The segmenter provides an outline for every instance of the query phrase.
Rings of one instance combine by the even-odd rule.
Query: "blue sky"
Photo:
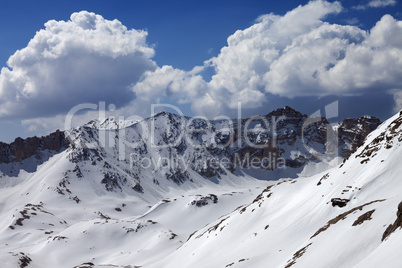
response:
[[[213,55],[218,53],[220,48],[226,45],[226,38],[237,30],[246,28],[252,25],[258,16],[266,13],[275,12],[284,13],[291,8],[299,5],[300,1],[282,1],[278,4],[273,1],[158,1],[43,1],[37,1],[2,1],[0,11],[1,43],[2,51],[0,60],[3,66],[9,57],[18,49],[25,47],[38,30],[43,28],[44,23],[51,19],[60,20],[68,20],[73,12],[85,10],[99,14],[108,19],[119,19],[127,28],[146,29],[149,33],[148,42],[156,45],[157,53],[154,59],[161,65],[169,64],[182,69],[191,69]]]
[[[27,1],[0,1],[0,67],[8,67],[0,75],[0,140],[9,142],[18,136],[24,137],[45,134],[63,126],[60,122],[70,108],[82,102],[96,103],[103,101],[116,104],[119,112],[126,116],[134,114],[145,116],[149,113],[149,105],[156,102],[175,104],[186,114],[213,116],[224,114],[236,116],[235,103],[242,100],[245,116],[267,113],[276,108],[289,105],[305,113],[311,113],[334,101],[339,101],[340,118],[372,114],[386,119],[401,106],[401,73],[395,70],[401,63],[393,59],[401,57],[401,42],[387,33],[394,31],[398,35],[402,22],[402,4],[394,0],[373,0],[329,2],[287,1],[110,1]],[[74,29],[84,19],[110,26],[115,18],[121,23],[113,35],[97,30],[98,40],[81,38],[82,43],[75,42]],[[360,74],[363,65],[353,64],[356,59],[353,53],[375,47],[382,51]],[[317,65],[317,71],[308,75],[317,76],[320,83],[303,79],[304,70]],[[117,44],[114,38],[124,31],[124,27],[137,32],[123,35],[127,40]],[[45,50],[55,49],[57,41],[61,44],[51,58],[39,59]],[[76,16],[75,26],[58,23],[63,21],[72,23],[71,14],[81,11],[89,11]],[[49,20],[56,20],[51,31],[50,23],[41,35],[37,34]],[[89,113],[81,116],[82,123],[94,115]],[[314,50],[324,54],[311,53],[309,46]],[[10,67],[6,61],[13,55]],[[276,45],[267,45],[262,42],[272,42]],[[320,66],[327,68],[320,73]],[[35,39],[35,45],[27,42]],[[356,77],[348,77],[356,71]],[[261,16],[272,13],[276,16]],[[97,47],[98,42],[103,44],[101,48]],[[229,36],[233,42],[228,45]],[[294,74],[289,68],[295,67]],[[340,54],[331,59],[334,53]],[[383,74],[375,79],[377,73]]]

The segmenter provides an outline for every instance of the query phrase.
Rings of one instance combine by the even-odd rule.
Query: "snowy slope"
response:
[[[249,205],[245,206],[197,231],[184,245],[164,259],[150,267],[328,267],[401,267],[402,257],[400,250],[402,243],[402,232],[400,228],[402,220],[402,187],[400,160],[402,156],[402,117],[398,114],[384,123],[368,137],[366,141],[344,164],[325,173],[310,177],[284,181],[268,187]],[[394,232],[384,239],[384,233],[389,225],[399,224]],[[349,200],[344,207],[333,206],[334,198]],[[400,210],[397,214],[399,204]]]
[[[300,132],[305,116],[286,108],[272,113],[266,118],[287,113],[288,117],[277,126],[277,147],[265,151],[247,147],[246,138],[257,144],[270,143],[273,138],[264,126],[264,120],[258,118],[248,123],[247,134],[236,133],[238,121],[232,126],[226,121],[214,121],[209,125],[204,121],[163,113],[139,122],[119,122],[109,119],[99,123],[95,121],[67,132],[68,146],[59,152],[41,152],[40,157],[32,156],[20,162],[0,163],[0,267],[174,267],[369,267],[387,261],[390,267],[396,267],[402,261],[395,248],[400,247],[402,238],[397,219],[398,205],[401,201],[402,183],[397,177],[401,172],[398,162],[401,156],[400,116],[396,115],[382,125],[369,136],[364,144],[340,166],[313,176],[307,176],[325,169],[313,159],[310,148],[327,151],[326,144],[321,141],[327,130],[323,119],[307,128],[304,136]],[[233,167],[233,153],[264,158],[271,151],[287,159],[287,168],[274,170],[262,168],[252,169]],[[229,165],[221,165],[211,169],[210,160],[229,158]],[[308,164],[300,178],[293,179]],[[385,230],[390,235],[382,241]]]
[[[142,194],[123,183],[120,188],[108,190],[102,182],[105,172],[116,172],[118,166],[111,158],[96,160],[103,165],[91,165],[93,155],[82,161],[75,161],[83,155],[71,148],[52,157],[46,162],[39,166],[35,173],[27,174],[21,170],[22,176],[15,178],[18,183],[5,185],[0,189],[1,200],[0,205],[1,216],[0,227],[0,259],[1,267],[18,267],[29,260],[29,267],[73,267],[83,263],[92,262],[104,264],[125,265],[135,262],[141,264],[151,263],[164,257],[181,245],[191,233],[242,205],[251,201],[269,182],[260,181],[248,176],[238,177],[231,175],[223,175],[218,185],[194,172],[190,174],[194,182],[186,181],[179,185],[168,180],[163,180],[157,185],[152,182],[142,184],[146,191]],[[182,216],[179,223],[169,217]],[[117,170],[121,176],[125,175],[125,170]],[[106,161],[111,162],[110,167],[103,166]],[[174,214],[184,208],[182,215]],[[216,197],[215,203],[210,197]]]

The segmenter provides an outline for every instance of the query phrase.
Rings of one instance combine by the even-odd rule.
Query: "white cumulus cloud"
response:
[[[210,60],[210,64],[214,66],[217,73],[212,78],[210,85],[213,89],[212,91],[213,95],[228,95],[224,92],[228,92],[230,96],[225,96],[228,108],[233,108],[237,107],[237,102],[242,101],[246,107],[251,106],[261,105],[266,99],[263,94],[267,89],[267,82],[265,76],[274,68],[273,64],[284,54],[289,46],[298,38],[305,33],[309,33],[323,24],[322,19],[329,14],[340,12],[342,8],[338,2],[330,3],[323,1],[314,1],[304,6],[300,6],[282,16],[278,16],[272,14],[261,16],[256,24],[247,29],[238,31],[228,38],[228,46],[221,49],[220,53],[217,57]],[[280,81],[284,77],[278,77]]]
[[[190,106],[195,114],[209,116],[233,114],[240,101],[243,108],[254,109],[268,104],[271,97],[290,98],[309,96],[338,96],[359,95],[374,92],[393,94],[396,106],[401,107],[402,71],[402,22],[389,15],[383,16],[371,30],[367,31],[351,25],[341,25],[324,22],[327,16],[337,14],[342,11],[341,3],[318,0],[295,8],[282,16],[270,14],[260,16],[251,27],[237,31],[227,39],[227,46],[223,47],[217,56],[205,61],[203,66],[196,66],[190,71],[180,70],[168,65],[158,66],[152,59],[155,50],[146,44],[146,31],[129,30],[117,20],[111,21],[89,12],[74,13],[69,21],[48,21],[45,29],[38,32],[25,49],[16,52],[8,61],[9,68],[3,68],[0,77],[0,117],[22,117],[26,126],[41,128],[46,116],[59,114],[53,121],[55,125],[62,121],[60,116],[77,103],[107,101],[122,107],[113,114],[148,116],[150,111],[150,105],[156,103],[166,103]],[[214,69],[215,73],[208,82],[201,74],[208,68]],[[80,118],[87,120],[97,112],[93,111]]]
[[[228,45],[222,48],[218,56],[206,61],[204,67],[213,67],[216,73],[209,82],[202,80],[201,76],[176,70],[165,66],[155,72],[148,72],[143,81],[135,86],[134,90],[137,94],[143,90],[152,91],[151,88],[157,88],[161,95],[171,93],[172,97],[177,96],[183,101],[191,103],[193,112],[209,116],[226,113],[228,109],[235,109],[240,101],[243,108],[253,108],[262,106],[267,100],[267,84],[265,76],[272,69],[272,65],[278,58],[282,56],[285,50],[295,39],[304,34],[310,32],[324,24],[322,19],[329,14],[341,12],[342,8],[338,2],[332,3],[324,1],[313,1],[304,6],[300,6],[282,16],[271,14],[260,16],[254,25],[244,30],[238,30],[228,38]]]
[[[144,72],[156,69],[156,63],[151,60],[154,55],[154,50],[146,44],[147,31],[128,30],[119,20],[106,20],[101,16],[85,11],[77,13],[73,13],[69,21],[48,21],[43,29],[38,31],[26,47],[14,53],[7,62],[8,68],[2,68],[0,76],[0,118],[29,118],[54,115],[67,112],[72,106],[84,102],[109,101],[121,106],[133,99],[134,95],[129,86],[136,83]]]
[[[136,93],[152,92],[156,88],[159,95],[169,96],[191,104],[194,113],[210,116],[221,114],[237,108],[238,102],[242,103],[243,108],[252,108],[261,107],[267,103],[272,95],[290,98],[308,96],[323,96],[336,95],[340,96],[357,95],[380,91],[386,93],[393,94],[402,88],[402,22],[389,15],[384,15],[370,31],[362,30],[356,26],[332,24],[323,21],[327,15],[341,12],[342,8],[338,2],[313,1],[304,6],[300,6],[282,16],[271,14],[261,16],[254,25],[244,30],[239,30],[229,37],[227,46],[223,47],[218,56],[205,62],[205,67],[213,67],[216,73],[209,82],[204,81],[200,75],[177,70],[167,65],[154,72],[148,72],[142,81],[133,88]]]

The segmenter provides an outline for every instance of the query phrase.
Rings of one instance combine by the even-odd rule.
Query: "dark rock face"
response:
[[[203,196],[198,199],[194,200],[189,204],[194,205],[198,207],[206,206],[207,205],[211,202],[215,204],[216,203],[218,203],[218,198],[217,196],[213,194],[209,194],[208,196]]]
[[[299,141],[306,142],[307,145],[314,147],[313,143],[319,143],[321,148],[313,148],[321,152],[326,141],[328,121],[324,118],[317,118],[307,122],[308,116],[297,111],[287,106],[258,117],[239,120],[234,129],[234,144],[230,144],[232,151],[230,152],[247,163],[249,157],[261,160],[261,168],[270,170],[274,170],[280,166],[285,166],[295,168],[301,167],[307,162],[316,158],[311,155],[307,156],[301,155],[291,159],[283,159],[282,156],[286,153],[281,147],[293,146]],[[261,131],[256,131],[252,129],[256,126],[260,126]],[[239,146],[237,142],[240,140],[247,141]],[[249,167],[237,162],[235,165],[245,167]]]
[[[366,221],[368,221],[372,219],[371,217],[372,215],[375,211],[374,209],[372,210],[371,210],[365,213],[358,217],[358,219],[351,225],[354,226],[360,225],[362,224]]]
[[[287,106],[263,115],[229,122],[224,120],[209,121],[202,119],[189,120],[189,118],[163,112],[145,120],[156,134],[157,145],[169,145],[169,158],[185,157],[184,161],[192,169],[202,176],[213,180],[224,174],[226,170],[233,172],[238,168],[255,168],[269,170],[273,170],[281,168],[301,168],[310,161],[314,161],[323,156],[336,156],[337,146],[341,146],[341,156],[347,157],[353,152],[369,133],[379,125],[380,120],[374,117],[367,116],[356,119],[345,119],[335,131],[324,116],[311,118]],[[70,161],[75,163],[88,160],[94,165],[103,160],[107,153],[100,148],[81,148],[78,144],[89,142],[96,142],[99,138],[99,130],[95,126],[85,125],[71,133],[76,136],[74,142],[70,141],[64,132],[58,131],[41,138],[35,137],[25,139],[17,138],[12,144],[0,143],[0,163],[8,163],[19,162],[35,155],[39,162],[46,161],[42,153],[47,150],[55,154],[66,148],[71,148]],[[164,174],[166,178],[180,184],[187,180],[191,180],[188,173],[184,172],[184,167],[179,167]],[[147,156],[149,149],[144,141],[141,147],[136,148],[133,152],[141,156]],[[120,185],[123,180],[117,183],[114,179],[116,175],[104,178],[103,183],[109,187]],[[159,127],[152,128],[152,122],[160,122]],[[199,146],[192,151],[188,148],[195,144]],[[138,167],[134,165],[134,173],[139,172]],[[186,119],[189,125],[185,127]],[[140,140],[142,136],[135,136]],[[184,131],[186,136],[181,137]]]
[[[16,138],[14,142],[10,144],[0,142],[0,163],[18,162],[38,154],[40,151],[47,150],[58,152],[59,151],[67,146],[68,146],[68,142],[65,138],[64,132],[57,130],[57,131],[46,136],[38,138],[39,137],[33,137],[25,139],[20,138]]]
[[[374,139],[372,141],[370,144],[366,145],[362,152],[358,155],[356,157],[364,158],[361,162],[362,164],[370,160],[370,158],[374,157],[381,148],[390,149],[394,146],[394,142],[402,142],[402,133],[401,129],[402,123],[402,116],[397,117],[381,134]]]
[[[341,208],[346,206],[347,204],[350,200],[346,199],[336,198],[332,198],[331,201],[333,207],[337,206]]]
[[[138,183],[136,185],[131,188],[139,193],[144,193],[144,190],[142,186]]]
[[[285,108],[281,108],[271,112],[267,114],[267,117],[277,116],[275,117],[284,116],[294,118],[308,117],[288,106],[283,107]]]
[[[299,155],[291,159],[286,158],[284,163],[287,167],[296,168],[304,166],[308,161],[316,159],[316,155],[331,154],[331,150],[336,157],[336,147],[338,147],[340,156],[346,158],[351,154],[361,145],[368,134],[379,126],[381,122],[378,118],[371,116],[365,116],[355,119],[344,119],[337,129],[333,129],[325,117],[319,117],[311,118],[287,106],[286,107],[278,109],[264,116],[259,116],[252,120],[254,124],[250,124],[250,119],[243,119],[238,121],[238,125],[234,127],[234,146],[230,145],[235,149],[230,153],[235,153],[243,159],[248,155],[262,159],[269,158],[274,165],[265,165],[265,169],[274,169],[278,168],[278,159],[286,153],[281,147],[291,147],[301,143],[305,144],[316,152],[316,154]],[[258,133],[249,130],[248,126],[260,124],[263,131]],[[248,141],[248,144],[243,146],[237,146],[236,143],[239,139]]]
[[[378,127],[381,123],[380,119],[372,116],[365,116],[355,119],[347,119],[343,120],[338,129],[339,141],[339,145],[341,146],[347,143],[351,145],[351,148],[343,148],[341,152],[341,156],[345,158],[349,156],[353,152],[354,152],[356,148],[362,144],[364,140],[367,135]]]
[[[398,210],[396,214],[397,216],[397,218],[393,224],[389,225],[383,234],[382,239],[383,242],[388,236],[394,232],[399,228],[402,228],[402,202],[400,202],[398,206]]]

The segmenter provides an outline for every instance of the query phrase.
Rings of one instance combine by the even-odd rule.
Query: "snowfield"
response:
[[[129,162],[131,151],[126,151],[123,158],[117,148],[118,140],[106,148],[88,149],[79,146],[99,137],[85,126],[71,131],[74,145],[56,154],[49,154],[41,161],[34,157],[27,159],[21,164],[0,164],[0,267],[233,267],[402,267],[402,164],[402,115],[396,114],[369,134],[362,145],[343,162],[330,168],[330,164],[312,163],[302,168],[296,168],[290,173],[265,170],[250,170],[239,168],[233,172],[225,168],[213,174],[195,167],[185,169],[179,165],[176,169],[146,168]],[[150,140],[145,140],[136,152],[143,157],[171,156],[172,150],[168,148],[156,149],[149,147]],[[175,150],[187,158],[204,157],[212,152],[205,150],[197,151],[179,144]],[[134,121],[126,127],[125,140],[135,142],[140,124]],[[172,133],[157,135],[168,139],[180,134],[172,127]],[[300,148],[287,152],[293,157],[303,153]],[[109,136],[116,133],[112,123],[105,133]],[[260,136],[263,131],[257,123],[252,129]],[[160,132],[166,127],[159,124]],[[218,156],[224,153],[214,151]],[[214,139],[206,137],[212,143]]]

